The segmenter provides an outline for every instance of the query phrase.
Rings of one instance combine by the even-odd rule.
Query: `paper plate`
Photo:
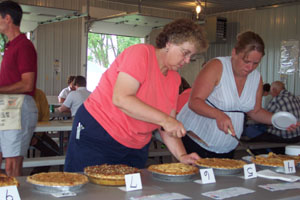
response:
[[[300,155],[300,145],[289,145],[285,147],[285,154],[287,155],[296,156]]]
[[[296,117],[292,114],[288,112],[276,112],[272,117],[272,122],[273,126],[281,130],[285,130],[292,124],[296,124],[297,122],[297,121]]]

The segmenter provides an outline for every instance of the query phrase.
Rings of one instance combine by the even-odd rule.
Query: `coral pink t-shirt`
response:
[[[185,90],[179,95],[178,99],[177,108],[177,113],[179,113],[182,108],[188,101],[190,96],[191,90],[193,88],[189,88]]]
[[[170,115],[171,110],[176,110],[179,86],[181,81],[179,74],[175,71],[169,71],[166,77],[161,72],[157,60],[154,47],[146,44],[137,44],[125,49],[115,60],[110,67],[103,75],[97,87],[85,102],[84,105],[87,110],[102,126],[114,139],[126,147],[138,149],[142,148],[150,141],[152,134],[151,132],[159,127],[158,125],[135,119],[127,115],[114,105],[112,102],[113,89],[119,72],[123,72],[128,74],[134,78],[141,84],[135,96],[147,104]]]

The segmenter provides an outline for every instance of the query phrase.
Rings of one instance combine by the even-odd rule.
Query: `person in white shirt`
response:
[[[65,100],[67,96],[70,92],[75,90],[74,81],[74,80],[76,76],[69,76],[67,81],[68,87],[65,88],[59,93],[58,97],[58,101],[59,103],[63,103]]]
[[[71,112],[72,117],[74,117],[77,111],[77,110],[86,99],[87,99],[91,92],[86,89],[86,81],[85,77],[81,76],[77,76],[74,81],[74,83],[76,90],[71,92],[70,93],[67,97],[66,99],[60,107],[58,108],[57,109],[58,112]]]

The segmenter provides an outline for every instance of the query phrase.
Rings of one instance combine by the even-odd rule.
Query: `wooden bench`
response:
[[[29,158],[25,158],[23,162],[23,168],[35,167],[46,166],[51,166],[64,165],[65,161],[65,156],[51,156],[47,157],[39,157]],[[1,165],[1,169],[5,169],[5,161],[4,159]]]

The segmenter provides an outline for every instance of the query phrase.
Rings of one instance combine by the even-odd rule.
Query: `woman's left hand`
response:
[[[196,153],[192,153],[190,154],[185,154],[180,156],[179,159],[180,162],[186,164],[194,164],[196,160],[200,159],[200,156]]]

